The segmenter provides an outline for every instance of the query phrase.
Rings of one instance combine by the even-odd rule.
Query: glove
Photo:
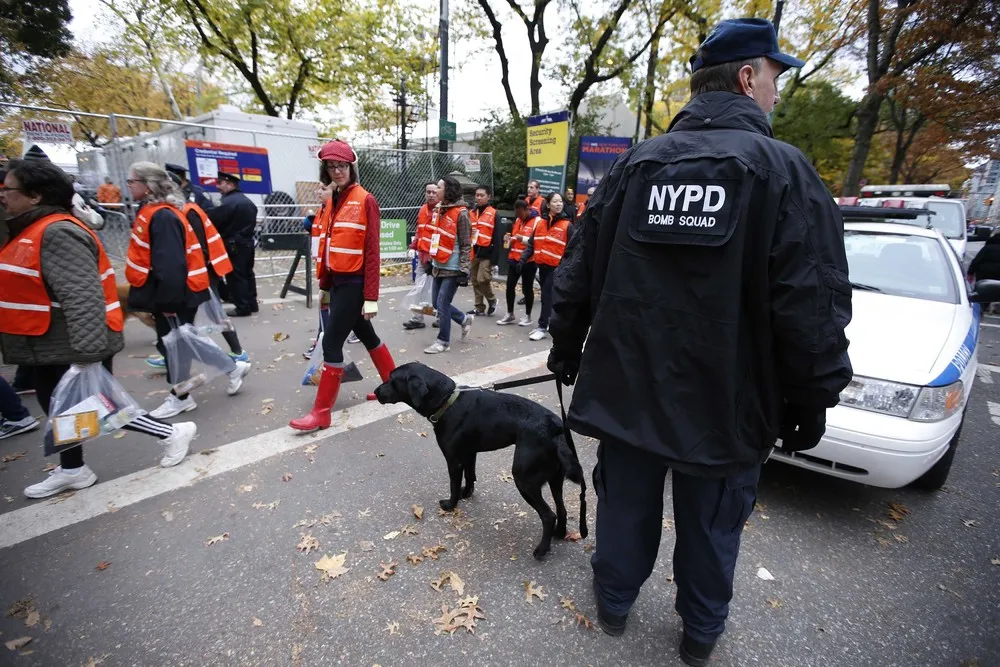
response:
[[[784,451],[797,452],[811,449],[817,446],[825,432],[826,422],[826,410],[805,408],[791,403],[785,403],[785,410],[779,435],[782,442],[780,447]]]
[[[567,355],[561,352],[554,346],[550,351],[547,362],[547,367],[552,373],[556,375],[558,381],[563,385],[570,386],[574,384],[579,371],[580,360],[579,355]]]
[[[458,280],[457,282],[458,286],[463,287],[467,287],[469,284],[469,275],[463,272],[458,276]]]
[[[411,248],[407,250],[407,259],[412,261],[412,260],[416,258],[416,250]]]

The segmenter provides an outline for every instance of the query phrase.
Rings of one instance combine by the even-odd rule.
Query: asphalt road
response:
[[[351,346],[367,379],[344,387],[334,427],[320,436],[291,437],[283,424],[309,407],[313,391],[299,386],[315,311],[293,301],[237,324],[256,365],[243,393],[230,399],[218,384],[197,394],[199,435],[189,461],[167,472],[155,468],[158,447],[140,436],[104,440],[87,449],[87,460],[102,479],[96,487],[47,501],[26,501],[20,489],[44,475],[38,433],[0,441],[0,455],[13,458],[0,471],[0,544],[0,592],[0,643],[31,636],[21,651],[0,647],[0,664],[21,665],[515,665],[675,665],[680,621],[673,610],[672,529],[666,520],[658,565],[634,609],[626,635],[614,640],[579,623],[595,617],[588,561],[594,538],[556,543],[545,563],[530,558],[540,525],[509,480],[510,450],[480,457],[476,495],[455,515],[440,516],[435,502],[447,492],[447,475],[428,424],[412,412],[364,403],[363,394],[377,384],[366,354]],[[765,467],[757,507],[745,534],[728,628],[713,658],[712,665],[1000,665],[1000,556],[1000,450],[1000,375],[984,368],[971,396],[967,420],[948,486],[939,493],[869,488],[774,463]],[[548,343],[527,341],[527,330],[477,320],[470,341],[430,361],[440,370],[474,380],[538,372]],[[152,332],[130,321],[127,348],[116,360],[116,374],[147,409],[162,401],[163,379],[146,377],[142,357],[151,352]],[[422,360],[433,331],[402,332],[396,292],[375,321],[398,361]],[[433,620],[465,596],[477,596],[482,615],[474,632],[436,635]],[[983,329],[979,363],[1000,367],[1000,319],[989,319]],[[321,556],[344,554],[347,572],[327,582],[315,565]],[[554,392],[537,385],[518,392],[556,408]],[[462,591],[430,585],[445,572],[457,573]],[[585,469],[593,466],[596,442],[578,439]],[[303,534],[316,538],[319,550],[300,554]],[[527,602],[525,585],[532,581],[546,597]],[[566,486],[573,525],[577,487]],[[414,565],[405,559],[446,547]],[[382,565],[395,562],[394,573],[381,581]],[[761,566],[775,577],[769,582],[755,576]],[[471,305],[466,289],[459,305]]]

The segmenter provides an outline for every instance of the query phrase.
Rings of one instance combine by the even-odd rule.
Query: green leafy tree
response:
[[[36,68],[46,60],[65,55],[71,48],[72,36],[67,26],[72,18],[67,0],[35,0],[25,1],[3,0],[0,4],[0,98],[19,92],[20,87],[31,84]]]
[[[494,198],[499,207],[512,208],[517,196],[525,191],[527,169],[526,160],[526,126],[521,118],[504,117],[495,112],[485,119],[485,128],[479,138],[479,150],[493,153],[494,181]]]

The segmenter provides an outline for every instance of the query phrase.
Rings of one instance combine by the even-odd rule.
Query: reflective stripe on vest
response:
[[[430,207],[425,204],[418,213],[416,232],[416,248],[419,252],[430,253],[431,238],[433,231],[432,229],[436,221],[437,211],[436,207]]]
[[[51,323],[51,309],[61,306],[50,298],[41,273],[41,250],[45,231],[49,225],[58,222],[72,222],[88,233],[95,243],[98,251],[97,268],[105,302],[105,315],[107,326],[115,331],[123,331],[124,317],[118,298],[114,270],[97,235],[79,220],[67,214],[56,213],[45,216],[31,225],[17,237],[17,241],[8,243],[0,252],[0,332],[14,335],[39,336],[47,332]]]
[[[453,206],[446,209],[439,209],[438,214],[431,226],[432,231],[430,253],[431,257],[440,264],[446,264],[454,251],[457,237],[457,224],[461,212],[469,210],[464,206]]]
[[[150,231],[149,227],[155,213],[163,209],[169,210],[183,227],[185,232],[185,240],[187,275],[187,287],[193,292],[201,292],[209,288],[209,279],[205,262],[200,243],[184,213],[172,205],[162,202],[143,206],[137,215],[127,254],[125,275],[131,286],[140,287],[146,283],[151,266]]]
[[[537,264],[549,266],[557,266],[560,262],[565,250],[567,236],[570,223],[569,219],[560,219],[554,223],[541,219],[535,230],[533,259]]]
[[[233,267],[220,234],[205,211],[195,203],[187,202],[183,209],[186,221],[189,213],[194,212],[203,225],[207,247],[201,247],[204,256],[211,265],[216,275],[224,276],[232,272]]]
[[[486,206],[481,215],[477,209],[470,209],[470,220],[472,227],[472,245],[485,246],[491,246],[494,231],[496,211],[492,206]]]
[[[534,232],[536,225],[541,221],[541,217],[532,217],[527,220],[516,219],[511,232],[510,246],[508,257],[511,261],[519,261],[527,245],[527,241]]]
[[[326,268],[335,273],[355,274],[361,271],[364,263],[364,253],[367,225],[367,215],[364,204],[369,193],[359,185],[354,184],[341,194],[342,200],[332,213],[327,237]]]

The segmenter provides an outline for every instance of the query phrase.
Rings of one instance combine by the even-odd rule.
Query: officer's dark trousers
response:
[[[676,540],[673,558],[673,571],[677,588],[675,608],[682,618],[685,631],[696,641],[713,642],[723,631],[733,590],[733,577],[743,527],[754,506],[760,465],[725,478],[702,478],[673,471],[672,497]],[[662,530],[664,485],[668,467],[662,459],[637,448],[617,443],[602,443],[598,450],[598,462],[594,472],[594,487],[598,497],[597,516],[597,544],[592,560],[595,591],[608,611],[619,616],[628,613],[655,564]]]
[[[254,271],[254,248],[252,243],[234,242],[226,245],[228,255],[233,266],[233,270],[226,278],[228,297],[237,309],[243,312],[254,312],[258,310],[256,281]]]

